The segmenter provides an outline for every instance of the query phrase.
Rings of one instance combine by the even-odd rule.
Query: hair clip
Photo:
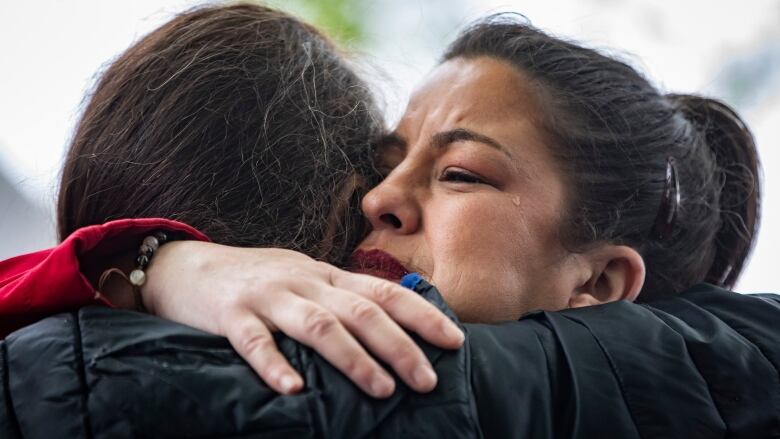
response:
[[[674,158],[668,156],[667,163],[665,181],[665,186],[662,199],[652,232],[653,237],[658,240],[664,240],[670,237],[672,233],[674,223],[681,200],[679,186],[679,181]]]

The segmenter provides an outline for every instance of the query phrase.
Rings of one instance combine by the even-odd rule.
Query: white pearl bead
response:
[[[130,274],[129,277],[130,281],[134,286],[138,286],[138,287],[142,286],[145,282],[146,278],[144,271],[138,269],[134,269]]]

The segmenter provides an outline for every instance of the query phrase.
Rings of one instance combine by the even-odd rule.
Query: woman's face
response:
[[[380,163],[388,172],[385,179],[363,199],[362,209],[374,227],[353,257],[353,269],[388,278],[397,278],[404,272],[389,256],[394,258],[410,272],[419,272],[439,289],[449,304],[462,320],[484,322],[513,319],[532,309],[561,309],[567,307],[572,285],[581,280],[582,272],[575,268],[577,256],[564,249],[557,234],[566,201],[566,187],[535,117],[538,111],[529,83],[522,74],[506,63],[489,58],[452,59],[438,66],[414,94],[396,130],[380,144]]]

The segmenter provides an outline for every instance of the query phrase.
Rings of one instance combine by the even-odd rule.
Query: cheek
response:
[[[565,308],[569,297],[558,284],[562,252],[557,236],[555,215],[542,205],[533,208],[504,195],[502,197],[486,198],[439,210],[442,214],[429,222],[433,233],[429,235],[434,264],[433,283],[438,286],[448,303],[464,322],[496,322],[516,319],[526,312],[537,309],[554,310]]]
[[[524,289],[522,271],[518,269],[528,258],[526,241],[527,227],[514,221],[508,223],[507,218],[518,218],[517,206],[500,199],[477,200],[481,202],[466,203],[439,210],[439,216],[427,224],[432,227],[429,236],[434,264],[432,279],[458,316],[465,321],[489,322],[516,318],[519,314]]]
[[[525,226],[518,226],[515,221],[507,221],[508,218],[517,218],[517,209],[508,209],[499,197],[486,197],[478,198],[478,195],[469,195],[471,199],[455,204],[444,206],[436,211],[436,216],[428,221],[434,257],[440,265],[436,269],[447,267],[446,260],[452,260],[470,267],[476,265],[486,269],[509,258],[514,260],[516,251],[524,240],[522,236],[525,232]]]

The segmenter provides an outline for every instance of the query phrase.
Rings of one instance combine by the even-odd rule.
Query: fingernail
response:
[[[372,394],[377,397],[382,396],[386,396],[390,394],[394,391],[394,382],[391,378],[376,374],[372,380],[370,387]]]
[[[421,364],[414,370],[412,378],[414,382],[419,388],[426,389],[431,389],[435,387],[437,381],[437,377],[435,373],[431,367],[425,364]]]
[[[464,343],[465,337],[463,331],[450,321],[446,321],[443,326],[443,331],[446,337],[456,340],[460,343]]]
[[[293,391],[298,381],[291,375],[283,375],[280,381],[280,386],[282,389],[283,393],[287,394]]]

